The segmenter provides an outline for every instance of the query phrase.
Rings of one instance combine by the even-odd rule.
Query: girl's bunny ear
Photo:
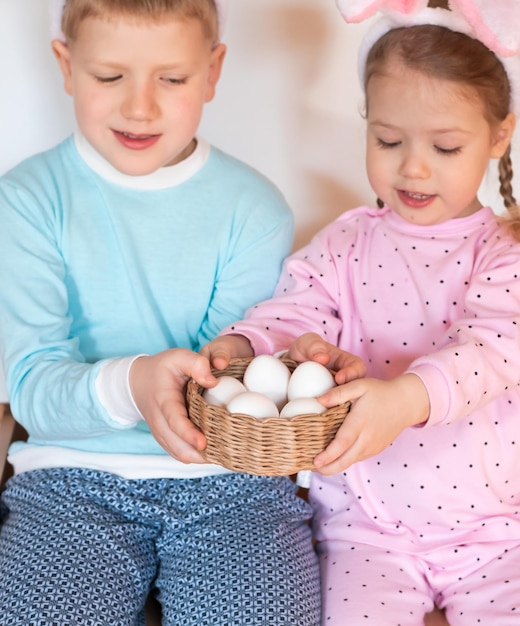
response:
[[[429,0],[336,0],[339,11],[347,22],[360,22],[372,16],[378,11],[387,12],[396,12],[402,14],[412,14],[426,7]]]
[[[451,0],[452,8],[457,9],[471,26],[476,37],[490,49],[500,56],[510,56],[516,54],[520,51],[520,0]]]

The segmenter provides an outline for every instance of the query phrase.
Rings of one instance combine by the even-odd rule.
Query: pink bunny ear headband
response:
[[[51,4],[50,8],[51,14],[51,38],[66,41],[61,29],[61,22],[63,10],[67,0],[51,0]],[[219,26],[219,40],[222,36],[227,14],[227,7],[228,3],[227,0],[214,0],[217,9]]]
[[[362,83],[367,55],[374,44],[387,32],[396,28],[430,24],[444,27],[450,30],[462,33],[480,41],[496,55],[504,66],[510,82],[512,94],[511,110],[520,118],[520,26],[520,0],[450,0],[451,11],[440,8],[427,8],[428,0],[335,0],[340,12],[347,22],[360,22],[372,16],[379,11],[384,16],[372,25],[361,44],[358,56],[358,70]]]

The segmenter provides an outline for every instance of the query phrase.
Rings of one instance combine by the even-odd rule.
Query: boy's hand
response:
[[[340,385],[352,380],[366,376],[366,367],[362,359],[335,346],[325,341],[317,333],[307,333],[294,340],[289,349],[288,356],[295,361],[299,362],[311,360],[326,366],[330,369],[336,371],[335,379],[337,384]]]
[[[425,422],[429,418],[430,406],[428,392],[420,378],[414,374],[405,374],[393,380],[386,381],[369,378],[358,379],[330,390],[317,399],[328,408],[351,400],[352,407],[335,438],[324,451],[317,456],[314,461],[321,474],[330,475],[343,471],[354,463],[375,455],[391,444],[402,431],[408,427]]]
[[[224,335],[217,337],[212,341],[207,344],[201,349],[200,353],[207,358],[215,369],[222,370],[226,368],[232,358],[244,358],[254,356],[254,352],[248,339],[240,335]]]
[[[190,378],[194,378],[203,387],[213,387],[218,380],[212,375],[208,359],[187,349],[171,349],[152,356],[142,356],[135,360],[130,371],[130,387],[133,398],[156,440],[171,456],[184,463],[206,463],[201,453],[206,448],[206,440],[204,436],[188,418],[185,400],[185,386]]]

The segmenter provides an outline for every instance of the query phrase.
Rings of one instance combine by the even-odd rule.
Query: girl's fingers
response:
[[[343,384],[332,388],[317,398],[320,403],[326,407],[329,408],[342,404],[346,402],[355,400],[358,396],[353,386],[356,381],[353,381],[346,384]]]
[[[326,342],[316,333],[306,333],[294,341],[290,347],[288,353],[289,357],[298,362],[310,360],[326,365],[329,363],[330,359],[329,351],[332,346]]]

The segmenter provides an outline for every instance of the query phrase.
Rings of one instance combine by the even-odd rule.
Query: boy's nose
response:
[[[122,113],[126,118],[141,121],[145,121],[153,119],[157,117],[159,109],[155,95],[155,90],[153,85],[149,84],[132,84],[127,90],[122,107]]]

